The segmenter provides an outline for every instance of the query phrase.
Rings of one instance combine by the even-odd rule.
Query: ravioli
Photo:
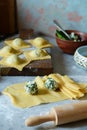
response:
[[[37,48],[49,48],[53,46],[49,41],[41,37],[39,37],[29,40],[29,44],[30,43]]]
[[[1,57],[5,57],[9,56],[13,54],[21,54],[22,52],[23,51],[13,49],[12,47],[8,46],[4,46],[4,47],[0,49],[0,55]]]
[[[24,54],[27,59],[28,60],[29,60],[33,61],[38,60],[51,59],[51,57],[46,50],[42,49],[33,49],[35,50],[25,51]]]
[[[25,41],[20,38],[17,38],[13,40],[5,40],[4,42],[8,45],[12,47],[17,50],[25,48],[29,48],[31,46],[25,42]]]
[[[29,62],[29,60],[28,62],[26,58],[21,58],[15,54],[12,55],[7,57],[6,57],[0,60],[0,64],[4,66],[15,68],[19,70],[20,71],[22,71],[23,67],[27,65]]]

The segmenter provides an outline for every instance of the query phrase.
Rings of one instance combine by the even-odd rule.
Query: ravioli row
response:
[[[44,38],[40,37],[36,37],[36,38],[29,40],[27,41],[29,42],[26,42],[20,38],[17,38],[13,40],[5,40],[4,42],[8,45],[17,50],[24,48],[28,48],[32,46],[36,47],[37,48],[42,48],[40,49],[44,48],[48,48],[53,46],[52,43],[51,43],[47,40]]]

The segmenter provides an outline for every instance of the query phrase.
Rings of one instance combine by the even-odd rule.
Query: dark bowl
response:
[[[81,39],[81,41],[77,42],[76,42],[72,40],[65,40],[58,38],[56,34],[55,33],[56,37],[56,40],[57,44],[61,50],[65,53],[72,54],[74,54],[75,50],[79,47],[85,45],[87,45],[87,33],[82,32],[75,30],[67,30],[65,31],[69,34],[71,34],[71,32],[73,32],[78,35]]]

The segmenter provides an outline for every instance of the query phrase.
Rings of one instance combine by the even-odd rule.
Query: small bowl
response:
[[[65,40],[61,39],[56,36],[56,42],[60,49],[63,49],[61,50],[65,53],[72,54],[74,54],[75,50],[79,47],[85,45],[87,45],[87,33],[82,32],[74,30],[66,30],[67,33],[70,34],[73,32],[78,35],[81,39],[81,41],[76,42],[72,40]],[[55,35],[56,35],[56,34],[55,33]]]
[[[85,69],[87,69],[87,46],[82,46],[77,49],[76,50],[74,54],[74,60],[76,63],[77,64],[81,67]]]

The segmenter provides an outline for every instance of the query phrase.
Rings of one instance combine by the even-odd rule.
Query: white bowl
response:
[[[82,46],[78,48],[77,48],[74,54],[74,59],[76,63],[76,64],[81,65],[79,66],[85,69],[87,69],[87,46]]]

